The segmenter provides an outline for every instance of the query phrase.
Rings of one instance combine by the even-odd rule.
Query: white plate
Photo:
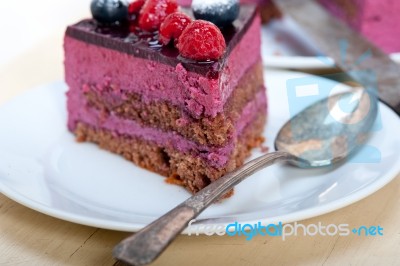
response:
[[[165,183],[164,178],[137,167],[120,157],[102,150],[91,144],[78,144],[66,129],[65,85],[62,81],[30,90],[0,108],[0,191],[17,202],[43,213],[69,221],[96,227],[126,231],[137,231],[190,196],[183,188]],[[400,120],[388,107],[380,105],[383,128],[375,132],[369,144],[378,148],[382,156],[381,163],[347,163],[338,168],[326,169],[303,170],[284,165],[277,165],[261,171],[237,186],[233,197],[209,208],[200,216],[200,224],[226,224],[236,221],[242,222],[261,221],[266,223],[291,222],[323,214],[343,207],[359,200],[378,190],[394,178],[400,172],[400,140],[394,132],[400,132]],[[269,71],[266,76],[269,89],[270,119],[265,133],[270,147],[279,128],[289,117],[286,83],[289,78],[310,77],[310,75],[283,71]],[[315,82],[327,82],[335,86],[335,82],[315,77]],[[261,155],[258,151],[253,156]]]
[[[327,69],[335,67],[332,59],[322,55],[318,48],[314,44],[301,27],[293,20],[289,17],[285,16],[283,18],[273,20],[262,28],[262,54],[265,67],[293,69]],[[393,60],[400,63],[400,53],[395,53],[391,55]],[[338,41],[338,49],[340,49],[340,45]]]

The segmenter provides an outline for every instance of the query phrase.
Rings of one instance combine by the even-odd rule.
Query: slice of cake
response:
[[[322,5],[334,15],[344,21],[350,26],[362,34],[371,41],[388,53],[396,52],[400,52],[400,42],[398,38],[400,34],[400,28],[397,23],[400,22],[399,12],[400,14],[400,1],[386,0],[345,0],[318,0]]]
[[[254,6],[243,5],[231,24],[220,30],[209,22],[193,19],[191,10],[182,10],[192,18],[180,12],[173,15],[164,14],[155,21],[146,13],[160,9],[159,2],[168,9],[173,1],[160,1],[148,0],[139,9],[139,13],[130,14],[130,22],[112,19],[116,17],[125,17],[125,10],[111,12],[92,5],[92,11],[98,8],[101,12],[94,11],[94,19],[87,19],[67,28],[65,39],[65,75],[68,86],[68,127],[76,136],[78,140],[97,143],[102,148],[121,155],[137,165],[170,178],[193,192],[197,192],[226,173],[240,166],[250,154],[251,149],[261,144],[266,117],[267,102],[263,79],[263,70],[260,53],[260,18]],[[161,33],[145,31],[143,27],[150,28],[159,29]]]

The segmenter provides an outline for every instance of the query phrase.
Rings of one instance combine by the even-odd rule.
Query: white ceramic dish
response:
[[[181,187],[165,184],[164,178],[137,167],[120,157],[102,150],[91,144],[78,144],[66,128],[65,92],[66,87],[63,81],[33,89],[0,107],[0,192],[22,204],[43,213],[69,221],[96,227],[126,231],[137,231],[190,196],[188,192]],[[375,192],[393,179],[400,171],[400,137],[392,132],[400,132],[400,119],[388,108],[380,103],[382,128],[375,132],[369,143],[380,151],[381,161],[377,163],[346,163],[338,167],[327,169],[301,170],[287,165],[277,165],[261,171],[237,186],[233,197],[210,207],[199,218],[199,224],[228,224],[235,221],[242,222],[250,222],[259,221],[269,223],[297,221],[336,210],[359,200]],[[265,133],[267,145],[271,147],[277,131],[290,116],[285,83],[290,79],[302,77],[311,78],[316,82],[323,82],[339,89],[345,87],[334,82],[304,74],[284,71],[269,71],[267,75],[269,94],[270,117]],[[255,151],[252,157],[260,155],[260,151]]]
[[[268,24],[263,26],[262,31],[262,53],[264,66],[274,68],[297,69],[302,69],[306,70],[311,69],[327,69],[335,67],[332,59],[322,55],[318,49],[299,25],[289,17],[282,17],[284,18],[273,20]],[[395,53],[391,55],[393,60],[400,63],[400,53]],[[338,49],[340,49],[340,45],[338,41]]]

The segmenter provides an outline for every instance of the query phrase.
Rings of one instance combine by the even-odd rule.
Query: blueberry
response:
[[[101,23],[111,24],[113,23],[120,22],[124,21],[128,19],[128,2],[124,0],[92,0],[91,5],[91,12],[94,19]]]
[[[215,24],[221,28],[230,25],[233,21],[237,19],[240,9],[239,0],[193,0],[192,4],[192,8],[195,18],[209,21]]]

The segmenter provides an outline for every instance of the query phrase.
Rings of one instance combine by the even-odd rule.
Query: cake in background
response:
[[[400,36],[400,29],[399,25],[400,19],[400,1],[396,0],[316,0],[333,15],[346,23],[355,30],[364,36],[387,53],[400,52],[400,41],[398,36]],[[251,2],[256,3],[261,7],[260,11],[264,22],[268,22],[272,18],[276,18],[282,16],[277,7],[273,4],[272,0],[240,0],[243,2]]]
[[[64,40],[65,58],[65,75],[68,86],[68,127],[76,136],[78,141],[94,142],[105,149],[118,154],[142,167],[167,177],[169,181],[183,186],[193,193],[197,192],[220,177],[242,165],[253,149],[261,144],[267,113],[266,91],[264,86],[261,53],[260,18],[254,5],[239,6],[238,1],[214,1],[206,4],[199,2],[198,8],[179,10],[176,0],[135,0],[128,8],[122,0],[93,0],[91,8],[94,19],[86,19],[68,27]],[[189,17],[193,12],[195,17],[209,18],[217,24]]]
[[[400,20],[400,1],[396,0],[318,0],[322,5],[336,17],[344,21],[349,25],[387,53],[400,52],[400,28],[399,24]]]

